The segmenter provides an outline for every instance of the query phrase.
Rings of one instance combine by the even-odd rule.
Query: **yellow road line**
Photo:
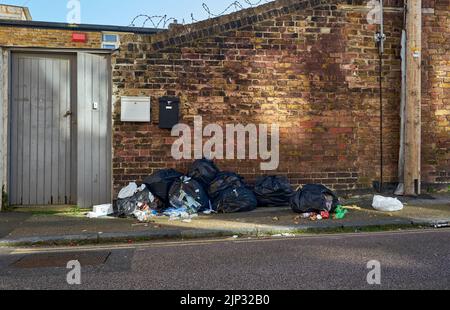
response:
[[[76,247],[62,247],[40,248],[18,248],[11,252],[10,255],[27,254],[74,252],[112,250],[121,250],[134,249],[138,250],[159,247],[175,247],[200,246],[231,242],[232,243],[248,243],[273,242],[291,240],[320,239],[336,239],[358,237],[379,236],[392,236],[433,233],[440,232],[450,232],[450,229],[439,229],[441,230],[433,229],[401,231],[381,232],[359,233],[322,234],[311,234],[299,235],[291,237],[271,237],[257,238],[257,237],[238,239],[231,238],[178,241],[154,242],[130,244],[104,245],[95,246],[95,245]]]

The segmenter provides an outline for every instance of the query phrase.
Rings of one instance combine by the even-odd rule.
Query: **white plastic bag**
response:
[[[121,199],[125,199],[131,197],[135,194],[138,189],[138,188],[137,184],[133,182],[134,183],[131,183],[126,187],[122,189],[119,193],[118,198]]]
[[[375,209],[382,212],[395,212],[403,210],[404,207],[401,201],[400,201],[396,198],[385,197],[377,195],[375,195],[374,198],[372,206]]]

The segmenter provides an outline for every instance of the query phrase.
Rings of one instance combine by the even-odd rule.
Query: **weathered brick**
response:
[[[180,96],[182,103],[182,121],[190,125],[194,116],[202,115],[205,123],[279,123],[281,127],[280,166],[275,173],[289,177],[294,185],[320,181],[336,189],[347,190],[367,188],[380,177],[378,52],[372,37],[377,27],[366,22],[365,1],[345,1],[356,7],[355,11],[335,5],[344,1],[330,0],[321,7],[316,0],[278,0],[273,2],[226,16],[162,32],[153,36],[121,34],[122,49],[112,58],[114,95],[144,95],[153,98],[153,124],[139,125],[120,122],[120,102],[115,102],[113,140],[114,147],[113,168],[115,189],[162,168],[168,167],[186,171],[190,161],[174,161],[170,153],[173,140],[168,131],[158,129],[158,98],[165,95]],[[450,182],[450,118],[450,91],[448,87],[450,75],[450,19],[448,1],[426,0],[426,7],[435,9],[433,14],[424,14],[423,43],[423,125],[422,166],[424,183]],[[388,35],[383,65],[384,115],[385,181],[398,181],[397,170],[400,119],[399,114],[401,81],[400,42],[403,19],[401,12],[387,13],[385,22]],[[71,31],[61,30],[1,27],[0,32],[0,44],[5,45],[36,46],[71,48],[99,48],[101,44],[101,33],[89,33],[89,44],[71,43]],[[218,162],[220,168],[240,173],[253,183],[257,176],[267,173],[259,170],[260,161],[223,160]],[[386,6],[403,7],[403,0],[384,1]]]

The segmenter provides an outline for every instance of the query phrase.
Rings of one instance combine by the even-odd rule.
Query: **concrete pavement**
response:
[[[426,199],[403,199],[406,205],[403,211],[395,213],[380,213],[371,208],[371,197],[358,197],[344,201],[344,205],[356,205],[357,209],[351,209],[347,217],[343,220],[327,220],[316,222],[301,219],[289,209],[285,208],[266,209],[262,208],[253,212],[245,213],[203,216],[203,215],[189,223],[178,221],[170,221],[166,218],[158,218],[147,224],[140,224],[132,219],[86,219],[83,212],[69,212],[65,210],[50,212],[40,209],[31,209],[0,214],[0,246],[24,244],[64,244],[90,242],[127,241],[131,240],[135,241],[165,239],[201,238],[241,235],[239,236],[259,236],[279,234],[294,234],[322,230],[344,229],[348,230],[369,227],[380,228],[388,226],[400,226],[411,227],[419,225],[427,227],[437,225],[448,225],[450,221],[450,194],[435,195],[434,200]]]
[[[319,290],[362,289],[366,290],[381,289],[450,289],[450,229],[441,230],[305,236],[292,238],[206,240],[186,242],[173,242],[147,243],[139,245],[95,246],[76,248],[22,249],[0,248],[0,289],[96,289],[131,290],[135,289],[180,290],[210,289],[235,290],[255,290],[304,289]],[[65,260],[83,260],[81,271],[81,285],[69,286],[66,281],[67,270]],[[375,260],[380,263],[381,285],[368,285],[367,276],[372,269],[367,268],[368,262]],[[44,259],[47,267],[38,266]],[[96,263],[98,256],[105,261]]]

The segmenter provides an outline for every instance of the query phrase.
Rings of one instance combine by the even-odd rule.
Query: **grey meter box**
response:
[[[160,111],[159,128],[164,129],[171,129],[179,123],[180,111],[180,99],[176,97],[162,97],[159,99],[160,107]]]

